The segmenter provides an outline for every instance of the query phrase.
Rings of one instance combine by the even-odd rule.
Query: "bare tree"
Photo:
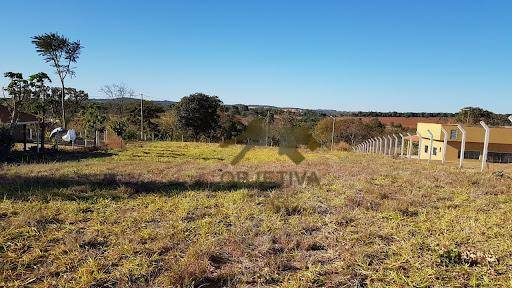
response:
[[[122,119],[124,115],[125,98],[130,97],[134,97],[135,93],[132,89],[128,88],[124,83],[120,83],[118,84],[104,85],[104,86],[100,88],[99,92],[103,94],[108,98],[113,99],[115,103],[115,101],[119,101],[119,113]]]

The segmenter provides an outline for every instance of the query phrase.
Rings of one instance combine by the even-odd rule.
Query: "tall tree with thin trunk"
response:
[[[59,78],[61,83],[61,99],[62,125],[66,130],[65,106],[64,108],[65,96],[65,88],[64,81],[68,75],[72,77],[75,73],[74,69],[71,65],[77,62],[82,48],[80,41],[71,41],[67,38],[57,33],[48,33],[32,37],[32,42],[36,47],[36,51],[43,57],[46,62],[51,64]]]

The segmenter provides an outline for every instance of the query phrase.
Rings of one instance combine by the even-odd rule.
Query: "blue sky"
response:
[[[78,63],[76,77],[67,81],[68,86],[84,89],[93,97],[100,97],[99,88],[105,84],[122,82],[153,99],[179,100],[183,96],[196,92],[218,95],[226,103],[267,104],[280,106],[345,110],[456,112],[461,106],[478,106],[500,113],[511,113],[512,99],[512,1],[298,1],[225,1],[219,0],[183,1],[38,1],[4,1],[0,21],[0,72],[11,71],[23,72],[25,76],[40,71],[52,72],[38,55],[30,41],[30,37],[44,32],[60,32],[73,40],[79,39],[85,47]],[[6,79],[1,78],[0,85],[6,85]]]

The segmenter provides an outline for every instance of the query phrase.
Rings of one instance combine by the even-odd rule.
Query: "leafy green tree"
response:
[[[385,133],[386,127],[377,117],[372,117],[369,122],[366,123],[368,129],[369,137],[374,137],[382,135]]]
[[[318,112],[310,110],[306,110],[301,116],[299,120],[299,126],[307,128],[311,130],[313,130],[316,125],[321,118],[322,120],[322,116]]]
[[[95,131],[103,130],[105,127],[105,123],[107,119],[105,115],[104,114],[100,112],[98,105],[91,103],[86,107],[84,111],[84,115],[83,115],[85,123],[85,127],[88,129]]]
[[[176,112],[178,126],[182,129],[190,132],[196,141],[200,139],[201,136],[210,137],[214,134],[219,125],[219,109],[222,103],[217,96],[211,96],[201,93],[197,93],[183,97],[174,108]]]
[[[224,113],[221,117],[221,122],[220,129],[219,133],[221,138],[226,141],[237,137],[245,131],[246,127],[243,123],[234,117],[231,116]]]
[[[24,79],[22,73],[7,72],[3,75],[7,78],[10,78],[10,82],[7,87],[7,90],[10,97],[6,102],[8,109],[10,113],[10,122],[12,126],[17,122],[19,117],[19,113],[23,105],[26,105],[25,101],[30,97],[30,93],[28,81]]]
[[[159,118],[161,113],[165,112],[165,110],[162,106],[155,103],[151,101],[143,101],[143,124],[144,130],[154,132],[158,132],[158,126],[155,122],[155,119]],[[128,120],[130,124],[136,127],[140,130],[140,103],[135,102],[127,104],[127,113],[129,120]]]
[[[65,104],[65,86],[64,81],[68,75],[72,77],[75,73],[74,69],[71,65],[77,62],[82,48],[82,46],[79,41],[71,41],[67,38],[57,33],[48,33],[32,37],[32,42],[36,47],[36,51],[43,57],[46,62],[51,64],[59,78],[61,83],[61,100],[62,126],[66,129]]]
[[[31,89],[31,112],[36,115],[39,119],[40,130],[39,139],[41,146],[39,151],[42,152],[44,151],[45,134],[46,126],[46,120],[48,108],[51,106],[51,102],[50,93],[51,89],[46,85],[46,82],[51,82],[51,80],[47,74],[42,72],[29,76],[29,81]]]
[[[357,144],[369,138],[384,134],[385,130],[385,127],[376,117],[366,123],[359,118],[348,117],[350,118],[336,118],[335,123],[335,129],[334,134],[335,142],[343,141],[351,145]],[[313,134],[318,141],[324,145],[328,145],[331,141],[332,133],[332,128],[333,118],[327,117],[319,121],[314,129]]]
[[[329,117],[325,117],[318,122],[313,131],[313,135],[321,145],[327,145],[331,140],[333,119]]]
[[[509,125],[509,121],[505,115],[496,114],[490,111],[477,107],[464,107],[456,114],[455,119],[458,123],[462,123],[468,125],[479,125],[479,121],[484,121],[486,124],[498,126],[499,125]]]
[[[83,110],[85,109],[89,99],[89,94],[84,91],[69,87],[65,89],[67,97],[65,101],[67,109],[67,113],[66,118],[67,122],[69,122],[77,115]]]
[[[160,136],[165,138],[172,139],[180,132],[178,127],[177,124],[177,119],[176,114],[174,110],[170,110],[172,111],[167,111],[161,114],[159,118],[153,120],[151,121],[157,125],[158,125],[158,129],[160,133]]]
[[[139,136],[138,131],[131,127],[127,129],[125,133],[124,133],[122,138],[125,140],[136,140],[138,137]]]
[[[127,128],[128,130],[129,124],[124,120],[115,120],[110,124],[110,128],[115,132],[117,136],[123,137],[126,132]]]
[[[344,119],[340,119],[336,122],[336,127],[338,141],[342,141],[353,145],[360,142],[369,136],[367,127],[360,118],[348,118]]]

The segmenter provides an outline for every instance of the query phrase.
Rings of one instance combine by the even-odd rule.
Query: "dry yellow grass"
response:
[[[228,163],[241,147],[235,146],[224,149],[212,144],[158,142],[142,146],[136,145],[114,155],[78,161],[0,165],[0,273],[0,286],[71,287],[214,287],[229,286],[292,287],[413,286],[418,287],[445,286],[512,286],[512,181],[507,173],[480,173],[437,164],[342,152],[306,152],[306,160],[297,166],[271,148],[257,148],[239,165],[232,167]],[[303,186],[279,187],[279,183],[221,183],[218,178],[223,171],[258,171],[315,170],[321,179],[320,186]]]

